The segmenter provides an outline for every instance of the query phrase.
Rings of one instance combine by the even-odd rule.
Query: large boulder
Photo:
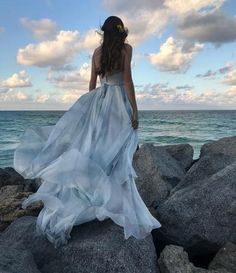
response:
[[[36,221],[36,217],[30,216],[24,216],[12,222],[0,236],[0,245],[9,245],[9,252],[13,243],[16,242],[32,254],[35,264],[40,272],[49,273],[76,273],[80,272],[87,273],[114,272],[119,273],[123,272],[130,273],[134,273],[138,272],[143,273],[155,273],[159,272],[157,268],[157,259],[153,243],[151,234],[144,239],[138,241],[135,237],[130,237],[125,241],[123,228],[117,225],[109,218],[103,221],[95,220],[73,227],[71,234],[71,238],[68,244],[64,245],[59,248],[55,248],[47,239],[36,233],[35,229]],[[4,254],[0,251],[0,261]]]
[[[11,167],[7,167],[3,169],[1,167],[0,170],[0,188],[7,185],[25,185],[25,186],[24,190],[36,192],[35,191],[38,189],[42,182],[41,178],[30,179],[26,179],[13,168]]]
[[[34,261],[33,255],[22,245],[16,242],[12,242],[10,246],[7,241],[6,243],[0,241],[0,272],[3,273],[40,273]]]
[[[155,237],[167,243],[172,243],[183,246],[189,253],[206,255],[218,251],[227,241],[236,242],[236,181],[236,161],[223,169],[208,177],[202,180],[180,189],[172,194],[164,203],[157,207],[157,215],[162,227],[155,232]]]
[[[147,207],[156,207],[164,201],[168,196],[173,186],[175,185],[184,177],[185,173],[182,166],[178,163],[176,159],[167,152],[164,147],[160,146],[155,146],[151,143],[147,143],[142,145],[134,155],[133,161],[133,165],[138,177],[136,181],[137,188],[139,192]]]
[[[194,151],[192,146],[189,144],[181,143],[183,144],[177,144],[165,145],[163,146],[166,151],[174,158],[175,158],[185,171],[187,171],[194,161],[193,158]]]
[[[188,255],[186,251],[184,251],[183,247],[175,245],[167,245],[162,251],[158,260],[158,263],[161,273],[223,273],[222,271],[210,270],[194,266],[188,259]],[[225,273],[228,271],[224,271]]]
[[[209,265],[209,269],[217,270],[223,273],[226,272],[236,273],[236,245],[230,242],[227,242],[217,253]]]
[[[231,155],[235,156],[236,154],[236,136],[225,137],[218,140],[213,140],[208,142],[201,147],[200,153],[200,157],[205,156],[203,155],[209,154],[222,153],[226,155]]]
[[[32,204],[25,209],[21,209],[21,205],[24,199],[34,192],[31,192],[25,191],[25,186],[23,185],[8,185],[0,188],[0,231],[2,231],[13,221],[19,217],[26,215],[38,215],[38,214],[41,209],[43,205],[41,201],[36,202]]]
[[[199,183],[204,179],[210,176],[236,161],[236,155],[226,155],[222,153],[219,153],[215,154],[207,154],[199,158],[199,160],[195,162],[187,172],[185,176],[181,182],[177,184],[178,185],[171,190],[171,194],[172,194],[182,188],[190,185],[195,183]]]
[[[19,173],[14,170],[14,168],[9,167],[3,168],[5,169],[0,168],[0,188],[6,185],[20,185],[24,183],[24,179]]]

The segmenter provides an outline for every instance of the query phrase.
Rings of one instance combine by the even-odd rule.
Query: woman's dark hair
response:
[[[124,27],[124,25],[122,21],[119,17],[115,16],[109,16],[100,28],[103,33],[102,35],[103,37],[101,47],[101,55],[99,71],[96,73],[102,76],[100,77],[104,77],[105,73],[113,70],[117,70],[120,69],[121,63],[121,54],[122,48],[125,48],[124,44],[125,40],[128,35],[128,31],[127,27]]]

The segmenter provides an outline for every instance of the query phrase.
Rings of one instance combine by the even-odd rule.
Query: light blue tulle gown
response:
[[[20,142],[14,153],[14,168],[25,178],[41,178],[42,183],[38,190],[23,201],[22,206],[23,210],[32,203],[41,200],[44,205],[37,218],[36,229],[37,233],[45,236],[56,247],[68,243],[73,226],[90,221],[96,218],[101,221],[109,217],[117,224],[124,228],[124,236],[127,240],[131,235],[138,239],[144,239],[153,229],[158,228],[162,225],[151,214],[140,196],[135,183],[136,173],[132,165],[132,160],[138,144],[138,129],[134,129],[131,122],[132,108],[125,90],[122,71],[100,78],[100,86],[82,95],[57,122],[54,126],[28,127],[21,137]]]

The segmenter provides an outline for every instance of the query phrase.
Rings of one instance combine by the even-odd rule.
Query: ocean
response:
[[[152,143],[158,145],[188,143],[194,147],[194,160],[199,157],[201,146],[209,141],[229,136],[236,136],[236,110],[157,110],[151,111],[139,111],[139,142],[140,146],[144,143]],[[66,111],[0,111],[0,168],[13,167],[13,159],[14,151],[18,144],[21,136],[26,129],[26,128],[38,126],[54,125],[65,112]]]

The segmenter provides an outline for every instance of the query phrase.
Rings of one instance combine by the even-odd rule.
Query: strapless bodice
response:
[[[103,85],[105,83],[109,85],[117,85],[124,84],[123,75],[123,71],[118,71],[120,72],[117,72],[111,75],[107,75],[102,78],[100,77],[102,76],[99,76],[101,85]]]

